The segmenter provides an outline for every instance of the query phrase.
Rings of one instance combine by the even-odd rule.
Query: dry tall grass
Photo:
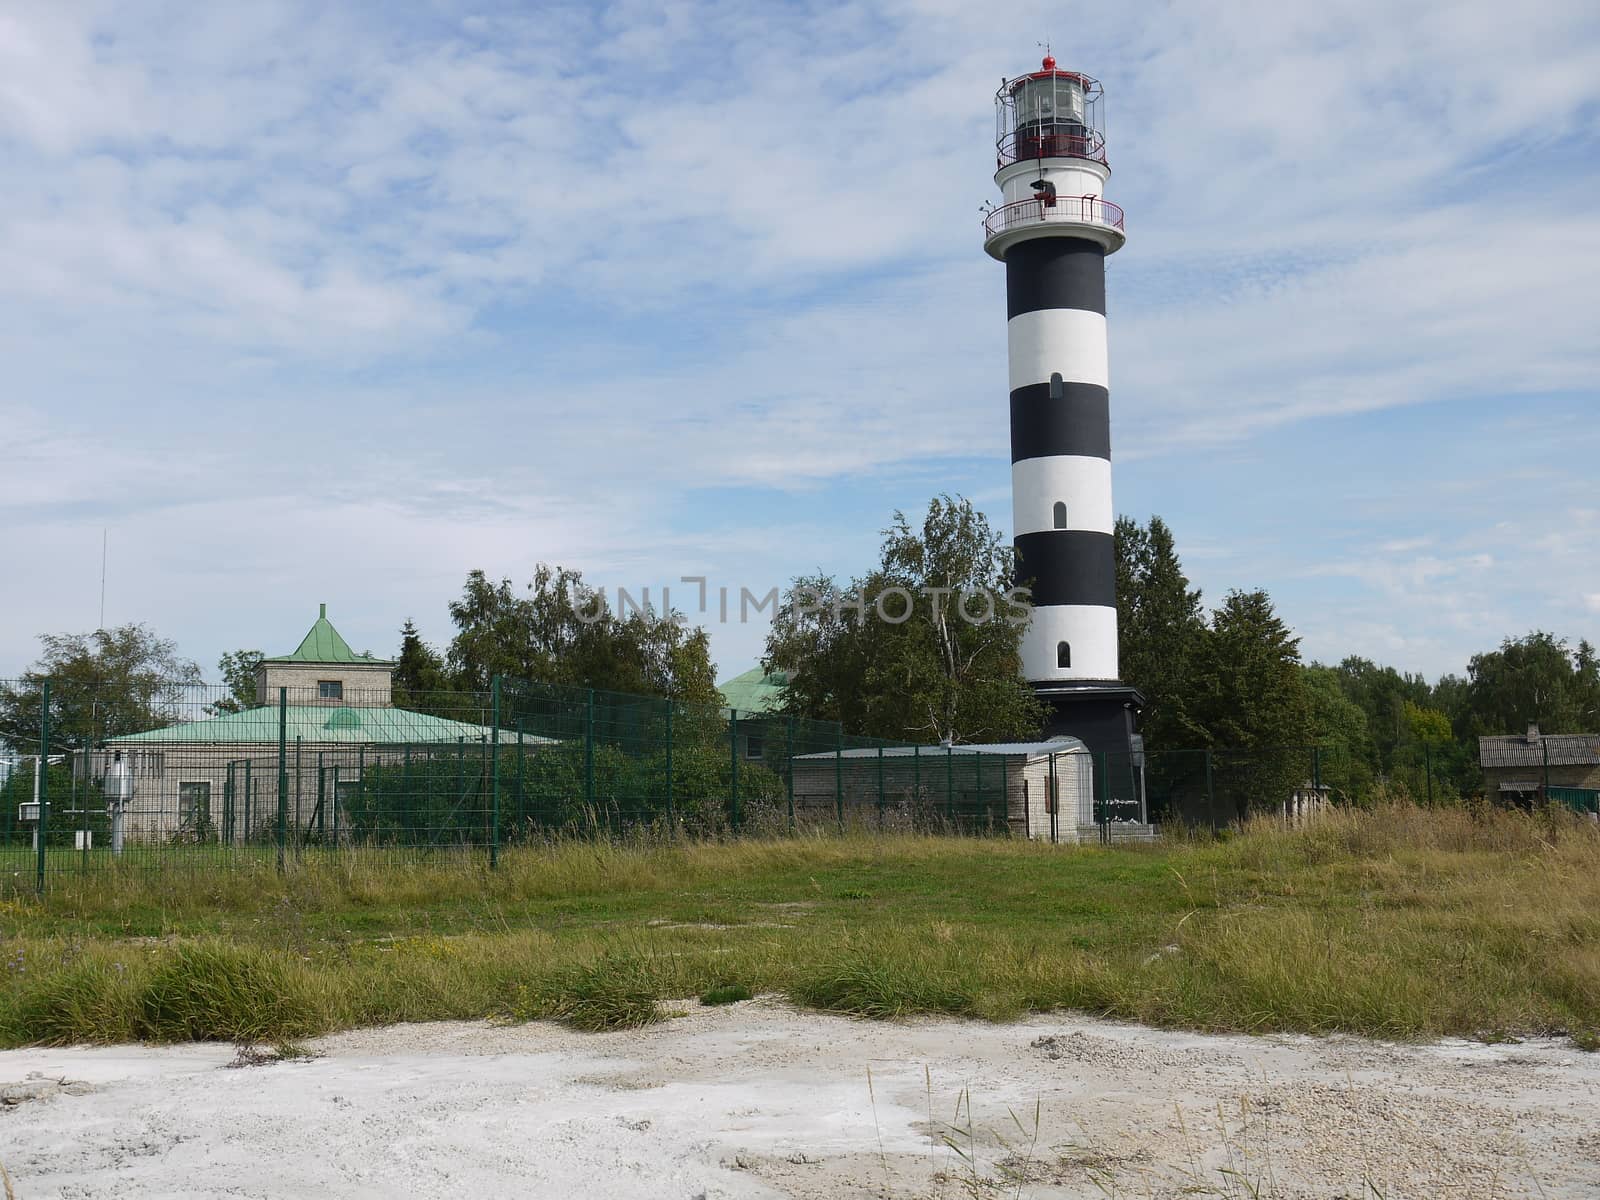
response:
[[[1401,807],[1334,814],[1302,830],[1259,821],[1226,841],[1175,840],[1153,847],[1070,849],[1015,842],[925,838],[816,838],[667,845],[566,843],[506,852],[498,872],[461,857],[409,864],[358,851],[309,857],[281,878],[270,867],[64,876],[44,902],[19,897],[0,904],[0,1044],[211,1038],[274,1040],[356,1025],[456,1017],[559,1018],[589,1029],[651,1020],[657,1001],[731,987],[784,992],[801,1004],[880,1018],[928,1012],[999,1018],[1062,1007],[1196,1029],[1348,1031],[1395,1037],[1569,1030],[1586,1044],[1600,1027],[1600,829],[1578,817]]]

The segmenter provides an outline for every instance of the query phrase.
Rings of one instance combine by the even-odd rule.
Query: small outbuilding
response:
[[[954,828],[974,832],[990,832],[1058,843],[1141,840],[1155,836],[1145,817],[1143,802],[1102,804],[1097,799],[1094,759],[1082,741],[1067,736],[1036,742],[845,749],[800,755],[792,759],[795,820],[814,825],[837,824],[884,828]]]
[[[1565,803],[1580,810],[1595,812],[1600,808],[1600,734],[1543,735],[1536,724],[1530,724],[1525,734],[1479,737],[1479,756],[1485,782],[1486,797],[1491,801],[1526,806],[1547,802]]]

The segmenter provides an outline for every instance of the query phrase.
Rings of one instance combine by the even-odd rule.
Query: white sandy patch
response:
[[[1353,1039],[1208,1037],[1055,1016],[1000,1026],[945,1020],[883,1025],[799,1012],[767,1000],[701,1010],[644,1031],[585,1036],[544,1023],[513,1027],[452,1023],[357,1031],[309,1042],[321,1058],[228,1070],[231,1046],[81,1048],[0,1052],[0,1155],[23,1200],[51,1197],[498,1197],[714,1198],[1236,1196],[1312,1197],[1574,1197],[1600,1194],[1600,1059],[1555,1042],[1398,1046]]]

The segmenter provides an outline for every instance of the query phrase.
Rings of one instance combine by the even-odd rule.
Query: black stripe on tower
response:
[[[1112,534],[1092,531],[1070,530],[1052,530],[1018,535],[1014,540],[1017,556],[1015,579],[1019,586],[1031,586],[1031,601],[1034,606],[1071,605],[1116,606],[1115,548]]]
[[[1051,384],[1043,383],[1015,389],[1010,396],[1011,457],[1013,462],[1031,458],[1070,455],[1110,459],[1109,395],[1106,388],[1084,383],[1062,383],[1060,399],[1050,397]]]
[[[1105,314],[1104,248],[1083,238],[1041,237],[1019,242],[1005,253],[1008,317],[1044,309],[1078,309]]]

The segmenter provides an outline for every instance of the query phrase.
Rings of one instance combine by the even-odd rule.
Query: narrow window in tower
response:
[[[1067,508],[1064,502],[1056,501],[1053,508],[1053,527],[1057,530],[1067,530]]]
[[[1064,399],[1064,383],[1063,376],[1057,371],[1051,375],[1049,382],[1049,399],[1058,401]]]
[[[1063,641],[1058,643],[1057,650],[1057,664],[1059,669],[1067,669],[1071,667],[1071,655],[1070,646],[1068,642]]]

